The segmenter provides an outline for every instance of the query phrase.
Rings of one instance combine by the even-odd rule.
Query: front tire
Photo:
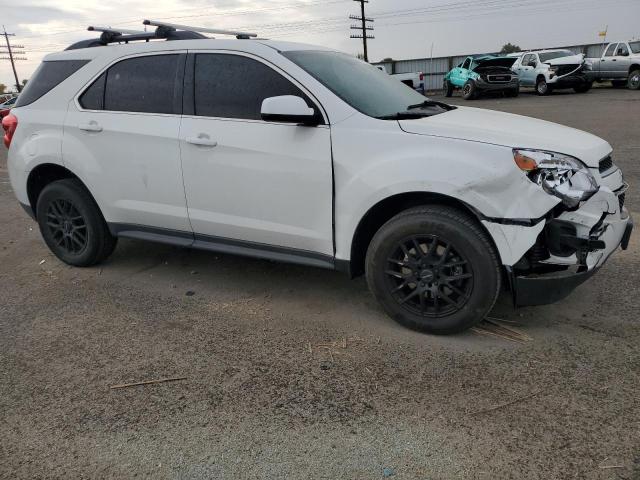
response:
[[[36,215],[42,236],[50,250],[61,260],[70,265],[81,267],[86,267],[99,263],[108,257],[115,248],[118,239],[111,235],[104,219],[96,203],[80,181],[73,179],[63,179],[49,184],[41,192],[37,202]]]
[[[627,87],[631,90],[640,90],[640,70],[635,70],[630,73],[628,78]]]
[[[468,80],[464,85],[462,90],[463,98],[466,100],[473,100],[477,98],[478,94],[478,90],[476,84],[472,80]]]
[[[547,83],[545,78],[543,77],[539,77],[536,83],[536,93],[541,96],[545,96],[550,94],[552,91],[552,87]]]
[[[366,256],[366,276],[369,287],[388,314],[399,323],[414,330],[436,334],[449,334],[463,331],[479,323],[491,310],[500,292],[501,272],[497,254],[488,236],[472,217],[456,209],[446,206],[433,205],[414,208],[398,214],[381,227],[372,240]]]

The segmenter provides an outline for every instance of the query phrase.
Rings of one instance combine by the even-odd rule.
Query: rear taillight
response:
[[[3,138],[4,144],[9,149],[11,141],[16,130],[18,125],[18,120],[16,116],[12,114],[7,114],[2,120],[2,126],[5,133]]]

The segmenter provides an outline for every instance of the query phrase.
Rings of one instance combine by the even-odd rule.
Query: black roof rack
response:
[[[144,20],[142,24],[156,27],[155,31],[150,32],[107,27],[88,26],[88,31],[98,31],[102,33],[99,38],[83,40],[75,43],[64,49],[69,50],[94,47],[105,46],[114,43],[128,43],[134,41],[147,41],[156,39],[173,40],[204,39],[210,38],[199,32],[202,32],[234,36],[238,39],[249,39],[253,37],[257,37],[257,34],[251,33],[199,27],[194,27],[151,20]]]

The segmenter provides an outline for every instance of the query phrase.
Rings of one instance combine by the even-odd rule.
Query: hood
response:
[[[611,153],[612,147],[601,138],[583,131],[553,123],[528,117],[489,110],[467,107],[458,107],[457,109],[441,114],[415,120],[399,120],[400,127],[408,133],[441,137],[500,145],[511,148],[524,148],[553,151],[573,156],[581,160],[590,167],[599,167],[599,161]]]
[[[477,65],[474,69],[480,67],[501,67],[510,68],[515,62],[518,58],[496,57],[486,57],[474,60]]]
[[[551,65],[578,65],[584,62],[584,54],[578,54],[572,56],[562,57],[542,62]]]

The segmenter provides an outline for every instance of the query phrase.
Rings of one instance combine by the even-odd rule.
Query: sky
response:
[[[498,51],[508,41],[526,49],[599,42],[598,33],[608,25],[608,40],[640,39],[640,0],[371,0],[366,4],[367,16],[374,19],[375,37],[369,44],[369,61],[378,61],[386,57],[401,59],[430,57],[432,47],[434,57]],[[45,54],[61,50],[75,41],[96,36],[85,29],[89,25],[142,29],[142,19],[147,18],[182,24],[257,32],[263,37],[323,45],[356,55],[362,51],[362,42],[351,38],[349,14],[359,14],[360,4],[350,0],[209,0],[138,0],[131,2],[120,0],[0,0],[0,24],[16,36],[10,38],[14,45],[23,45],[27,59],[16,63],[20,80],[29,78]],[[0,83],[11,85],[15,84],[9,61],[0,59]]]

